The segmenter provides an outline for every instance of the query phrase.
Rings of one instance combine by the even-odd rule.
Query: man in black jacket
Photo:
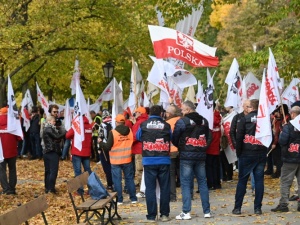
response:
[[[290,190],[294,177],[296,176],[298,183],[298,197],[300,193],[300,151],[299,153],[300,147],[300,131],[298,130],[289,122],[288,124],[284,126],[282,131],[279,137],[279,143],[282,149],[282,158],[283,164],[281,170],[280,188],[281,196],[278,207],[270,210],[276,212],[288,212],[289,210],[288,205]],[[300,106],[293,106],[290,112],[291,119],[295,119],[300,113]],[[298,206],[297,210],[300,211],[300,202],[298,199]]]
[[[236,190],[235,201],[235,205],[232,214],[241,214],[241,209],[243,201],[244,196],[246,192],[247,182],[251,172],[253,171],[254,178],[255,182],[255,189],[254,212],[256,214],[262,214],[261,208],[264,191],[264,168],[266,163],[266,159],[267,149],[260,141],[255,138],[256,124],[257,118],[257,113],[259,101],[255,99],[250,101],[250,106],[252,110],[247,116],[241,117],[237,124],[236,143],[236,152],[238,159],[239,171],[238,182]]]

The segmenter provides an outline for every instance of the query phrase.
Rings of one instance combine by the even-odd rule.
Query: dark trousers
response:
[[[272,174],[273,172],[273,164],[274,166],[273,161],[273,151],[271,151],[268,156],[267,159],[267,170],[266,171]]]
[[[58,173],[59,163],[59,156],[56,152],[52,151],[47,153],[46,153],[42,156],[44,157],[45,175],[44,181],[45,185],[45,190],[48,191],[55,191],[55,186]]]
[[[212,188],[212,187],[216,188],[220,188],[221,187],[220,180],[220,164],[219,155],[213,155],[207,154],[206,157],[206,172],[207,182],[208,188]]]
[[[6,193],[14,193],[17,182],[16,162],[16,157],[12,157],[14,158],[10,158],[4,159],[4,161],[0,163],[0,179],[1,187],[3,188],[3,192]],[[7,178],[6,168],[8,165],[8,176]]]
[[[100,158],[101,163],[105,174],[106,176],[107,186],[112,186],[113,184],[112,178],[111,165],[109,155],[109,153],[104,151],[101,151]]]
[[[170,173],[170,198],[171,200],[175,200],[177,199],[176,194],[176,164],[177,158],[171,158]]]
[[[233,165],[228,162],[226,155],[224,151],[220,151],[220,156],[222,168],[223,176],[223,181],[232,180],[233,174]]]
[[[97,163],[100,159],[98,151],[97,144],[98,136],[93,136],[92,139],[92,144],[91,153],[91,157],[93,160],[94,158]]]

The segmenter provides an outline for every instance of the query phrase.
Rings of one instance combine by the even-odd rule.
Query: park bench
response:
[[[88,196],[84,194],[78,194],[77,191],[80,187],[86,187],[89,175],[88,171],[72,179],[67,182],[67,187],[70,199],[75,212],[77,223],[79,223],[82,216],[85,215],[84,223],[85,222],[92,225],[91,220],[94,216],[101,220],[101,225],[110,223],[114,225],[113,220],[114,217],[117,217],[117,219],[121,219],[117,211],[117,192],[111,192],[107,198],[98,200],[93,200]],[[104,222],[106,210],[108,213],[108,218],[106,222]]]
[[[0,225],[18,225],[24,223],[27,225],[29,224],[28,221],[30,219],[41,213],[45,225],[48,225],[44,212],[48,207],[47,201],[45,195],[41,195],[35,199],[12,210],[8,212],[1,215],[0,216]]]

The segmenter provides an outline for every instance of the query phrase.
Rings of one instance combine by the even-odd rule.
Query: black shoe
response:
[[[232,214],[239,215],[241,215],[241,209],[238,209],[236,208],[232,210]]]
[[[48,191],[48,193],[57,194],[57,191],[54,189],[52,189]]]
[[[260,209],[255,209],[254,212],[254,214],[259,215],[263,214],[262,213],[262,210]]]
[[[218,185],[213,188],[217,189],[222,189],[222,186],[220,185]]]
[[[208,188],[208,190],[216,190],[216,188],[215,187],[212,187]]]
[[[107,186],[107,188],[105,189],[113,191],[113,187],[111,186]]]
[[[297,210],[298,211],[300,212],[300,201],[298,201],[298,205]]]
[[[34,156],[33,156],[28,160],[36,160],[38,158]]]
[[[280,176],[280,172],[277,172],[277,171],[270,176],[274,179],[281,177]]]
[[[274,173],[272,171],[266,170],[264,173],[264,175],[272,175]]]
[[[290,197],[289,200],[290,201],[296,201],[300,198],[299,197],[298,195],[294,195]]]
[[[288,212],[289,211],[288,204],[284,203],[282,203],[280,204],[275,208],[270,210],[273,212]]]

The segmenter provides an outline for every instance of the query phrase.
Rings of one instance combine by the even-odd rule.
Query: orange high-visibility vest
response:
[[[182,117],[177,116],[179,117],[174,117],[166,121],[166,122],[170,124],[172,132],[173,132],[175,127],[175,123],[178,122],[176,121]],[[171,141],[170,152],[176,152],[178,151],[177,147],[175,147],[172,143]]]
[[[114,165],[118,165],[123,164],[130,163],[132,159],[131,155],[132,153],[131,148],[133,141],[133,135],[131,129],[129,134],[125,136],[120,134],[120,133],[115,130],[112,130],[113,137],[114,139],[114,143],[110,151],[109,152],[110,159],[110,163]]]

